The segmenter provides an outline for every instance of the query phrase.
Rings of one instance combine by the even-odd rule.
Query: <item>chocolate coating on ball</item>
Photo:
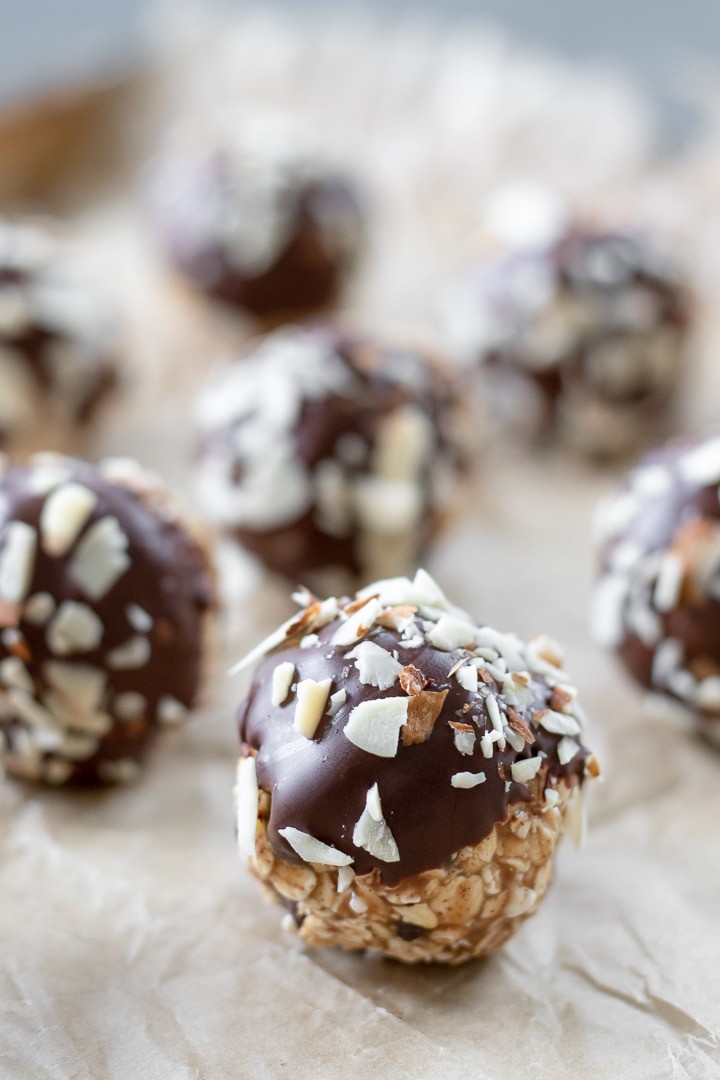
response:
[[[0,487],[0,737],[3,762],[9,773],[56,783],[131,779],[160,726],[179,722],[197,701],[205,652],[206,621],[214,605],[214,582],[206,551],[181,520],[172,501],[156,480],[132,463],[108,461],[97,467],[66,457],[41,455],[5,472]]]
[[[668,416],[687,362],[685,350],[691,318],[689,291],[679,271],[656,237],[639,229],[608,230],[570,220],[542,245],[519,246],[490,255],[464,282],[451,313],[466,355],[482,361],[486,384],[505,420],[535,439],[559,438],[590,454],[607,455],[623,453],[647,439]]]
[[[107,295],[101,293],[78,251],[63,243],[45,226],[38,223],[0,221],[0,444],[12,447],[13,439],[24,437],[35,428],[47,439],[47,423],[61,422],[69,429],[89,424],[117,384],[116,357],[117,320]]]
[[[602,508],[599,516],[601,572],[594,598],[593,617],[595,634],[600,643],[617,651],[628,670],[645,687],[676,700],[699,714],[720,718],[720,439],[712,438],[701,442],[672,444],[647,456],[630,475],[623,491]]]
[[[422,871],[444,867],[458,849],[481,842],[508,814],[510,805],[530,798],[520,763],[547,767],[548,789],[561,777],[582,784],[589,753],[578,737],[583,720],[572,689],[566,686],[552,645],[542,641],[526,646],[516,638],[467,623],[467,616],[450,607],[434,583],[422,573],[412,582],[379,583],[364,590],[371,606],[366,631],[343,645],[333,639],[347,630],[362,603],[340,600],[337,610],[316,604],[301,615],[302,628],[289,627],[290,640],[280,644],[262,663],[239,713],[239,731],[245,754],[254,753],[258,786],[271,796],[267,838],[278,857],[291,862],[301,861],[282,830],[296,829],[352,858],[352,870],[359,876],[376,870],[383,883],[391,886]],[[301,689],[307,679],[321,684],[329,679],[328,701],[310,738],[298,731]],[[374,791],[392,841],[382,856],[371,842],[365,849],[356,832]],[[294,670],[283,701],[278,704],[273,672],[290,663]],[[358,706],[369,723],[394,731],[381,756],[375,733],[358,721]],[[376,709],[386,703],[407,713],[402,725]],[[335,709],[333,694],[342,699]],[[463,638],[470,648],[455,644]],[[516,681],[507,669],[520,673]]]
[[[248,358],[225,370],[199,403],[200,453],[198,493],[211,520],[224,527],[268,566],[296,582],[329,568],[361,580],[404,571],[415,565],[453,502],[461,456],[455,422],[458,412],[452,386],[435,360],[413,349],[394,346],[321,326],[288,328],[268,336]]]
[[[280,131],[275,124],[239,120],[205,133],[182,131],[157,166],[153,190],[153,201],[161,237],[171,261],[190,282],[207,294],[263,318],[289,317],[333,303],[352,269],[362,243],[361,204],[352,182],[304,148],[292,130]]]

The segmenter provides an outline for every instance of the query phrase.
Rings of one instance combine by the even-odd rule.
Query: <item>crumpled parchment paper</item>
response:
[[[555,456],[531,457],[506,448],[489,453],[464,514],[438,546],[428,566],[448,592],[484,621],[525,634],[546,630],[566,645],[568,668],[580,689],[607,778],[590,799],[591,831],[584,851],[563,847],[554,886],[541,912],[495,957],[454,970],[417,969],[336,952],[305,952],[280,931],[281,910],[268,905],[235,856],[231,797],[236,749],[234,714],[244,684],[224,676],[229,663],[288,613],[286,589],[227,551],[221,559],[230,603],[206,703],[189,726],[158,748],[139,784],[105,792],[47,792],[6,783],[0,789],[0,1076],[9,1080],[213,1080],[346,1077],[577,1080],[707,1080],[720,1075],[720,756],[691,735],[649,721],[636,688],[588,641],[586,615],[592,568],[590,538],[593,507],[619,475]],[[220,28],[210,19],[167,23],[155,78],[143,88],[152,117],[231,95],[289,105],[319,126],[372,187],[375,215],[367,262],[350,304],[355,311],[430,329],[438,285],[463,261],[482,193],[501,177],[530,173],[592,195],[652,209],[683,234],[694,265],[712,278],[710,153],[660,169],[652,166],[652,130],[645,105],[631,89],[606,74],[584,72],[532,55],[490,32],[438,34],[418,23],[405,27],[332,20],[324,30],[258,16]],[[138,213],[125,197],[106,199],[84,218],[128,300],[132,327],[129,388],[94,450],[134,453],[191,493],[186,465],[191,447],[188,409],[217,352],[246,331],[205,310],[167,280]],[[712,419],[720,385],[710,310],[699,335],[699,358],[681,423],[688,429]]]

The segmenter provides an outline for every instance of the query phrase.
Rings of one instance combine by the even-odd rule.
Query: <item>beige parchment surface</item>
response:
[[[429,567],[449,594],[484,621],[525,634],[543,629],[562,641],[607,775],[590,800],[591,831],[582,852],[563,846],[555,883],[544,906],[499,955],[457,970],[409,969],[374,958],[305,951],[280,931],[281,911],[267,904],[235,855],[231,795],[236,747],[233,715],[244,686],[225,677],[227,665],[288,613],[286,588],[224,551],[221,558],[227,607],[205,705],[187,728],[158,748],[141,780],[131,788],[98,793],[46,792],[5,783],[0,790],[0,1076],[9,1080],[223,1080],[336,1077],[501,1080],[709,1080],[720,1075],[720,757],[695,737],[648,720],[639,693],[589,641],[586,627],[592,560],[590,539],[593,508],[620,475],[554,455],[536,456],[490,444],[463,513],[429,559]],[[433,301],[472,225],[475,198],[496,178],[527,169],[560,180],[574,162],[573,187],[655,208],[682,231],[707,294],[716,268],[711,180],[717,159],[711,147],[676,165],[655,167],[643,104],[611,77],[573,71],[514,49],[489,34],[438,37],[420,27],[384,31],[365,21],[347,35],[334,24],[320,44],[304,29],[257,18],[218,38],[216,26],[196,25],[157,79],[153,108],[228,92],[284,102],[293,86],[295,105],[335,134],[338,146],[374,184],[376,210],[368,257],[350,306],[356,313],[433,330]],[[188,416],[195,393],[227,339],[246,333],[208,313],[168,281],[126,196],[112,193],[82,216],[129,304],[131,327],[127,392],[91,451],[134,453],[167,475],[193,503],[187,468],[192,439]],[[720,368],[714,358],[713,304],[708,305],[680,427],[701,427],[717,417]],[[581,121],[588,107],[604,118],[589,146]],[[212,78],[197,58],[213,39],[219,60]]]

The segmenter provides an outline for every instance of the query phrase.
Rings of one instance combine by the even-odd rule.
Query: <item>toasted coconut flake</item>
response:
[[[377,783],[367,792],[365,808],[353,831],[353,844],[365,850],[374,857],[384,862],[390,863],[399,861],[400,857],[397,844],[383,816],[378,787]]]
[[[532,745],[535,741],[535,736],[524,719],[520,715],[513,707],[507,707],[507,721],[509,728],[522,738],[524,742]]]
[[[342,706],[344,705],[347,698],[347,693],[345,688],[341,688],[329,697],[330,703],[327,712],[330,718],[334,717]]]
[[[348,646],[353,644],[368,633],[381,609],[380,601],[376,598],[371,598],[356,612],[338,627],[330,642],[334,645],[341,646]]]
[[[248,858],[254,856],[257,817],[258,813],[259,795],[255,761],[253,757],[242,757],[238,762],[234,795],[235,799],[237,844],[241,855]]]
[[[423,690],[408,699],[407,721],[402,730],[402,739],[404,747],[425,742],[429,737],[442,710],[446,698],[449,691],[445,690],[437,692]]]
[[[50,650],[57,656],[68,655],[75,652],[87,652],[96,650],[100,646],[104,633],[103,623],[91,608],[84,604],[73,601],[66,601],[61,604],[48,628],[46,634]]]
[[[511,767],[512,778],[515,782],[524,784],[533,779],[537,774],[543,763],[543,759],[540,755],[535,757],[521,760],[513,763]]]
[[[416,666],[411,664],[403,667],[400,676],[400,683],[403,690],[410,696],[414,696],[420,693],[428,683],[428,679],[424,675]]]
[[[281,706],[286,700],[290,690],[290,687],[295,677],[295,666],[291,661],[286,661],[278,664],[273,670],[272,679],[271,702],[273,706]]]
[[[344,734],[353,744],[366,751],[380,757],[391,758],[396,756],[400,729],[407,722],[410,699],[406,697],[392,697],[361,702],[353,708],[344,729]]]
[[[454,788],[463,789],[471,789],[485,782],[486,780],[486,774],[483,772],[474,773],[465,771],[456,773],[451,778],[451,784]]]
[[[84,485],[71,481],[55,489],[46,499],[40,517],[40,532],[42,548],[50,557],[61,557],[68,552],[79,536],[96,506],[98,501],[97,495]]]
[[[278,830],[279,833],[300,857],[304,862],[315,864],[331,866],[347,866],[353,863],[353,858],[337,849],[318,840],[311,835],[293,827],[288,827]]]
[[[297,702],[293,724],[293,728],[300,734],[309,739],[314,737],[326,706],[332,680],[331,678],[320,681],[309,679],[302,680],[297,687]]]
[[[12,521],[7,525],[5,539],[0,558],[0,599],[16,604],[22,603],[26,598],[34,570],[37,541],[36,530],[24,522]]]
[[[576,694],[573,688],[558,684],[554,688],[551,696],[549,700],[549,708],[558,712],[565,712],[575,699]]]
[[[399,674],[403,670],[402,666],[387,650],[382,648],[372,641],[362,641],[352,651],[346,654],[349,659],[354,659],[361,684],[374,686],[381,690],[389,689],[395,682]]]
[[[562,765],[569,763],[576,755],[580,750],[579,744],[572,738],[565,736],[559,742],[557,748],[558,761]]]

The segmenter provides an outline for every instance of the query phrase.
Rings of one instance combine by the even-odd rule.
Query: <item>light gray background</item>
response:
[[[393,16],[405,9],[432,12],[439,20],[486,19],[526,39],[569,56],[609,62],[629,71],[655,95],[662,107],[670,134],[689,130],[693,116],[691,99],[708,74],[720,84],[712,69],[720,65],[720,7],[716,0],[604,0],[592,4],[584,0],[417,0],[367,0],[363,5]],[[87,74],[122,72],[142,57],[142,27],[149,0],[0,0],[0,101],[9,101]],[[314,0],[274,0],[276,7],[309,9]],[[360,0],[333,0],[335,14],[340,3],[348,8],[360,6]],[[225,5],[239,11],[252,6],[252,0]],[[269,0],[255,0],[266,8]]]

